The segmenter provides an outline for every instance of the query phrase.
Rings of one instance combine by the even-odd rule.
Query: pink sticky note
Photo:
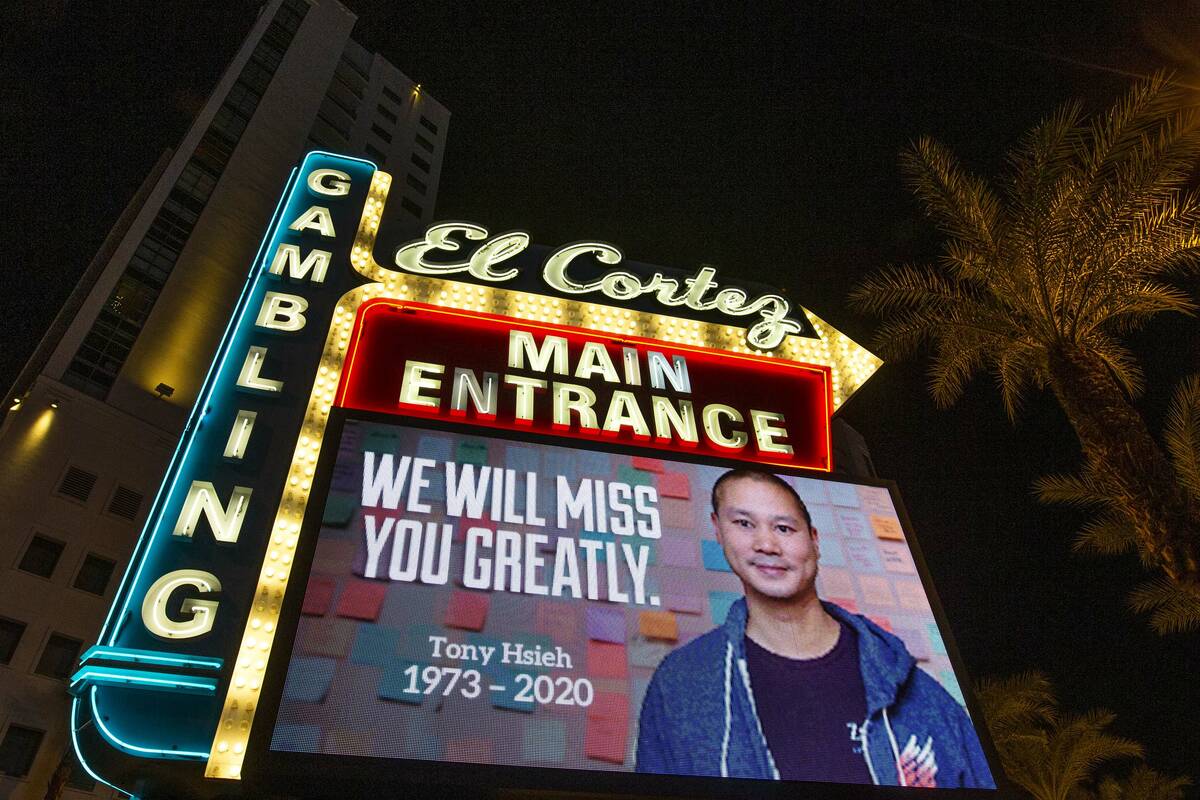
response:
[[[888,490],[881,487],[857,486],[861,507],[865,512],[884,515],[895,515]]]
[[[612,693],[600,692],[587,712],[584,748],[586,757],[622,765],[625,760],[628,740],[629,718],[629,699],[624,695]]]
[[[587,647],[587,667],[589,676],[607,678],[626,678],[628,673],[626,653],[626,649],[623,644],[619,644],[589,640]]]
[[[846,569],[832,568],[821,568],[818,574],[818,582],[823,596],[854,596],[854,586],[851,574]]]
[[[865,604],[872,606],[882,606],[895,607],[896,601],[891,586],[891,582],[887,577],[863,575],[858,577],[858,581]]]
[[[663,525],[667,527],[689,530],[694,530],[696,523],[696,515],[694,505],[690,501],[673,498],[665,497],[660,499],[659,507]]]
[[[921,631],[914,629],[894,629],[892,632],[903,641],[910,654],[919,661],[929,661],[932,657],[931,648],[927,638]]]
[[[686,474],[677,472],[665,472],[658,478],[658,490],[660,497],[665,497],[689,500],[691,496],[690,480]]]
[[[699,595],[681,593],[667,592],[665,603],[666,608],[672,611],[688,614],[703,614],[706,609],[705,599]]]
[[[489,739],[461,739],[447,741],[445,747],[445,761],[482,764],[493,764],[493,741]]]
[[[698,568],[700,564],[700,547],[699,540],[690,538],[680,538],[664,534],[663,538],[659,539],[657,555],[659,563],[665,566],[687,567]]]
[[[893,584],[901,606],[907,609],[922,611],[928,611],[930,607],[928,600],[923,588],[919,582],[914,580],[903,580],[897,579]]]
[[[635,469],[657,473],[662,473],[664,469],[663,463],[658,459],[636,456],[631,459],[631,466]]]
[[[459,519],[453,537],[453,542],[465,542],[467,531],[474,527],[480,527],[495,531],[489,515],[485,514],[482,518],[478,519],[463,518]]]
[[[886,571],[903,574],[916,574],[916,567],[905,543],[880,542],[878,546]]]
[[[834,508],[833,512],[844,535],[853,538],[868,538],[870,534],[861,512],[852,509]]]
[[[572,604],[548,601],[540,601],[537,606],[535,614],[535,623],[539,633],[549,635],[556,644],[566,645],[574,643],[578,635],[578,607]]]
[[[490,603],[490,595],[477,592],[456,590],[452,593],[446,612],[444,622],[446,626],[475,631],[481,631],[485,625]]]
[[[828,601],[837,605],[849,612],[855,614],[859,613],[859,607],[856,599],[852,597],[841,597],[831,596],[826,598]]]
[[[387,585],[382,583],[362,580],[351,580],[345,585],[338,603],[336,612],[338,616],[370,621],[376,620],[386,595]]]
[[[309,578],[302,606],[302,614],[318,616],[322,616],[328,613],[336,586],[335,581],[330,577],[314,575]]]

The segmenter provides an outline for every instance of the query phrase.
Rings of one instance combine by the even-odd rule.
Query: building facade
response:
[[[209,366],[288,173],[307,150],[322,149],[369,158],[394,177],[402,217],[418,232],[432,219],[449,119],[448,111],[383,57],[369,52],[353,38],[356,17],[334,0],[275,0],[265,3],[248,36],[177,148],[163,156],[124,211],[5,400],[6,416],[0,430],[0,518],[5,519],[0,553],[0,797],[42,798],[53,782],[65,782],[61,797],[101,796],[103,788],[73,764],[68,726],[67,679],[81,651],[93,641]]]

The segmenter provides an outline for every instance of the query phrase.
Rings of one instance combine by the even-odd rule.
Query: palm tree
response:
[[[1006,775],[1038,800],[1073,800],[1085,796],[1099,766],[1115,760],[1141,757],[1142,745],[1106,732],[1115,717],[1107,711],[1095,710],[1079,714],[1065,714],[1060,711],[1050,681],[1041,673],[1032,672],[1001,680],[982,680],[978,686],[977,695]]]
[[[1190,779],[1184,777],[1170,778],[1144,764],[1139,764],[1126,776],[1122,778],[1106,777],[1099,785],[1095,800],[1184,800],[1183,788],[1191,785]]]
[[[1034,128],[1009,155],[1007,169],[995,189],[965,170],[945,147],[924,137],[902,155],[902,168],[925,213],[946,236],[943,256],[935,265],[891,267],[863,281],[850,297],[856,308],[885,318],[875,342],[885,357],[903,358],[931,349],[930,390],[943,407],[953,404],[976,373],[993,372],[1007,412],[1013,419],[1030,390],[1049,389],[1065,413],[1081,445],[1087,474],[1103,477],[1106,496],[1128,522],[1143,558],[1175,586],[1200,587],[1200,500],[1178,484],[1171,463],[1132,403],[1143,387],[1142,373],[1119,338],[1165,310],[1191,314],[1197,306],[1166,279],[1198,262],[1200,203],[1186,186],[1200,155],[1200,116],[1171,81],[1159,75],[1135,85],[1123,99],[1101,116],[1086,120],[1078,103],[1066,106]]]
[[[1046,502],[1066,503],[1095,509],[1100,512],[1078,532],[1073,546],[1076,551],[1116,556],[1137,549],[1146,566],[1153,566],[1153,553],[1140,549],[1134,521],[1129,518],[1124,507],[1113,500],[1108,472],[1098,472],[1089,465],[1081,475],[1059,475],[1042,477],[1035,485],[1039,498]],[[1175,392],[1165,419],[1164,430],[1165,448],[1171,459],[1175,481],[1183,492],[1194,499],[1200,499],[1200,374],[1184,380]],[[1136,612],[1151,613],[1150,622],[1159,634],[1200,629],[1200,583],[1175,581],[1161,577],[1144,583],[1133,591],[1129,601]]]

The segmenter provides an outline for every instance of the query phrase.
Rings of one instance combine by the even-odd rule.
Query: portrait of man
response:
[[[820,538],[805,504],[790,483],[768,472],[743,467],[726,472],[713,484],[711,520],[727,561],[743,585],[743,597],[733,604],[723,624],[668,655],[654,673],[640,712],[636,770],[651,773],[948,788],[995,788],[978,739],[964,710],[937,681],[920,669],[902,641],[871,621],[817,597],[816,581],[820,558]]]

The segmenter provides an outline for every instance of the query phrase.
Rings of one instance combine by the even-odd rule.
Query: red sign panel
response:
[[[831,470],[830,420],[832,405],[830,370],[826,367],[539,322],[379,298],[359,308],[336,404],[343,408],[452,421],[491,428],[532,431],[570,438],[609,441],[659,450],[686,451],[769,464]]]

